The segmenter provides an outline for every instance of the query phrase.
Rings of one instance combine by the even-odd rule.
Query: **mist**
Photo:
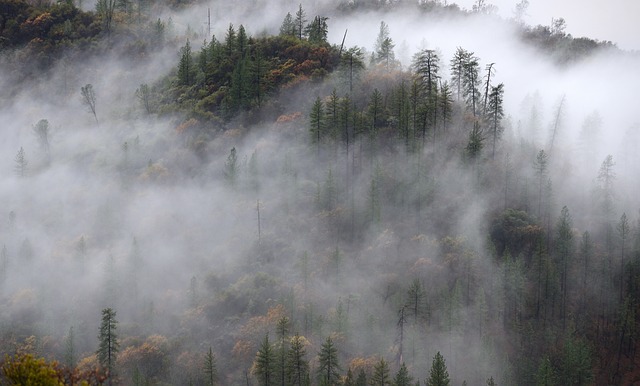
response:
[[[349,92],[337,71],[321,79],[279,91],[266,119],[257,123],[238,117],[227,122],[189,123],[188,113],[146,114],[135,93],[141,84],[160,85],[175,74],[180,49],[189,38],[194,53],[208,40],[207,9],[211,10],[211,33],[222,41],[230,24],[246,27],[248,36],[276,35],[287,11],[294,15],[299,4],[286,1],[194,4],[181,10],[157,7],[151,17],[172,23],[164,46],[146,48],[139,56],[126,54],[134,43],[125,39],[96,54],[59,60],[44,76],[24,79],[0,72],[0,155],[0,243],[4,248],[0,284],[0,355],[12,355],[32,335],[37,337],[37,354],[62,362],[70,327],[75,331],[76,364],[94,366],[101,309],[110,308],[118,311],[121,384],[132,384],[137,349],[145,342],[155,345],[161,358],[143,371],[154,384],[200,384],[201,358],[212,346],[217,358],[221,385],[246,384],[261,340],[267,332],[275,342],[277,320],[285,315],[291,322],[290,335],[305,335],[312,374],[318,367],[317,353],[328,335],[334,338],[345,375],[348,368],[371,370],[379,358],[387,359],[394,375],[403,360],[417,382],[427,379],[435,352],[443,353],[453,384],[483,384],[491,376],[500,384],[512,384],[536,371],[515,363],[524,353],[525,330],[538,337],[542,334],[525,308],[535,301],[507,279],[512,271],[524,278],[537,267],[537,256],[543,254],[527,236],[505,247],[490,236],[507,209],[521,210],[552,244],[560,211],[566,205],[572,215],[571,229],[576,245],[587,230],[598,242],[591,266],[618,264],[618,248],[604,244],[601,213],[597,209],[600,166],[609,154],[614,161],[613,206],[606,215],[613,227],[624,212],[637,232],[640,123],[635,95],[640,87],[640,55],[608,47],[565,63],[524,40],[518,24],[496,16],[447,11],[424,13],[404,7],[339,12],[333,3],[302,4],[310,20],[315,14],[328,15],[328,43],[363,49],[367,68],[351,95],[362,110],[374,88],[389,93],[398,79],[410,79],[413,54],[428,48],[439,54],[441,79],[450,80],[450,61],[459,46],[478,56],[482,75],[487,64],[495,63],[494,84],[504,83],[504,132],[492,159],[487,141],[482,164],[468,161],[463,152],[470,122],[460,107],[439,143],[410,151],[385,127],[376,157],[363,137],[350,145],[318,146],[309,139],[309,113],[315,99],[327,100],[334,88],[341,98]],[[611,298],[611,309],[621,307],[615,273],[610,283],[594,269],[589,276],[594,288],[578,293],[579,281],[571,282],[574,331],[581,329],[579,299]],[[381,21],[388,25],[398,63],[394,75],[380,76],[369,62]],[[405,341],[399,340],[399,312],[407,307],[407,292],[413,282],[425,289],[420,313],[401,321]],[[543,200],[534,164],[541,149],[550,157]],[[80,88],[91,83],[96,94],[96,118],[83,103]],[[47,148],[33,130],[42,118],[50,124]],[[27,160],[24,176],[18,173],[20,148]],[[560,342],[575,337],[565,327]],[[509,291],[521,291],[512,305]],[[380,196],[371,198],[374,180]],[[560,347],[548,350],[559,359]],[[542,355],[537,346],[529,356]]]

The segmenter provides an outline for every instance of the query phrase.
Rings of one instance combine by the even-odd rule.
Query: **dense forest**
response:
[[[614,43],[567,35],[565,19],[554,19],[549,27],[526,25],[527,0],[517,2],[512,20],[498,17],[493,6],[481,0],[470,10],[438,1],[402,2],[354,1],[317,3],[100,0],[96,3],[0,0],[0,203],[0,385],[628,385],[640,382],[637,334],[640,316],[640,203],[637,199],[640,137],[640,117],[633,102],[640,83],[640,53],[619,50]]]

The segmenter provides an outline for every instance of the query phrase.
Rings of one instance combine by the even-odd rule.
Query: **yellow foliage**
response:
[[[252,335],[261,336],[272,327],[276,325],[277,321],[284,316],[286,316],[286,311],[283,304],[279,304],[268,309],[266,315],[253,317],[242,327],[241,332],[242,335]]]
[[[36,358],[30,354],[18,354],[14,357],[6,357],[5,362],[2,366],[2,370],[4,377],[8,380],[10,385],[31,386],[63,386],[64,384],[60,379],[56,362],[48,362],[43,358]]]
[[[151,163],[138,178],[142,181],[150,181],[159,182],[166,181],[170,174],[167,168],[162,165],[158,163]]]
[[[253,357],[255,350],[251,341],[241,339],[241,340],[236,341],[232,351],[232,354],[234,358],[244,361],[249,361]]]
[[[354,374],[358,374],[361,369],[364,370],[365,373],[370,374],[374,366],[379,360],[379,358],[375,356],[371,356],[366,358],[360,357],[353,358],[349,364],[349,366]]]

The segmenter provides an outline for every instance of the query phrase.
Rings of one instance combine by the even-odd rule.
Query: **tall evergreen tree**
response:
[[[572,218],[567,207],[565,205],[561,211],[560,217],[556,226],[556,237],[555,248],[558,261],[558,272],[560,272],[560,287],[562,299],[561,300],[561,315],[564,329],[566,321],[566,314],[567,300],[569,292],[568,287],[568,272],[573,252]]]
[[[15,163],[14,169],[17,175],[22,178],[26,177],[28,172],[28,162],[23,147],[20,147],[20,148],[14,159]]]
[[[536,386],[554,386],[557,384],[554,369],[548,356],[545,356],[540,363],[535,378]]]
[[[626,244],[629,237],[630,231],[630,226],[627,218],[626,213],[623,213],[616,227],[620,241],[621,262],[620,263],[620,283],[619,287],[620,297],[620,303],[622,303],[624,299],[624,289],[625,275],[624,271],[625,265],[625,260]]]
[[[185,86],[189,86],[193,83],[194,79],[194,70],[195,72],[193,57],[190,43],[187,38],[186,44],[180,50],[180,57],[177,74],[179,84]]]
[[[288,384],[295,386],[302,386],[306,385],[306,381],[309,376],[309,364],[305,357],[306,355],[303,338],[297,333],[291,340],[289,350],[287,356],[287,361],[286,365]]]
[[[204,370],[206,382],[207,386],[213,386],[217,384],[218,380],[218,374],[216,358],[210,346],[206,356],[205,354],[204,365]]]
[[[316,16],[312,22],[308,24],[305,28],[305,33],[308,37],[308,41],[315,44],[327,43],[328,28],[327,21],[329,17]]]
[[[454,92],[456,96],[456,100],[459,101],[465,95],[464,90],[465,67],[468,62],[473,54],[458,46],[453,57],[450,62],[451,80],[451,84]]]
[[[253,371],[257,378],[260,385],[265,386],[276,385],[277,383],[275,378],[276,360],[272,345],[269,341],[268,332],[262,342],[254,360]]]
[[[296,35],[296,24],[290,12],[288,12],[283,21],[280,28],[279,33],[280,31],[280,36],[291,36],[295,37]]]
[[[277,321],[276,330],[277,331],[279,355],[278,370],[280,377],[280,382],[283,386],[285,383],[287,351],[287,338],[289,331],[290,325],[290,321],[288,317],[284,316]]]
[[[468,59],[464,64],[463,69],[463,76],[462,80],[463,88],[463,93],[467,107],[467,110],[470,110],[475,119],[479,114],[480,106],[480,93],[479,89],[480,81],[480,77],[479,73],[480,71],[479,58],[475,57],[473,53],[470,51]]]
[[[75,346],[76,345],[75,340],[75,336],[73,326],[71,326],[65,339],[65,347],[64,362],[67,367],[71,368],[75,368],[76,364],[77,356]]]
[[[312,107],[310,115],[310,130],[312,142],[316,144],[317,150],[319,156],[323,132],[324,132],[325,118],[324,105],[319,97],[317,97]]]
[[[331,337],[328,337],[321,347],[318,357],[319,366],[318,369],[318,377],[321,385],[328,386],[340,385],[340,373],[341,369],[338,360],[337,348],[335,346]]]
[[[411,386],[413,381],[413,377],[411,377],[406,366],[404,362],[403,362],[400,367],[395,376],[393,380],[393,385],[396,386]]]
[[[385,386],[390,385],[390,381],[391,379],[390,375],[390,371],[388,363],[381,357],[380,361],[375,364],[373,368],[373,372],[370,379],[370,386]]]
[[[395,46],[390,36],[389,29],[388,25],[383,21],[381,21],[379,31],[375,45],[375,62],[379,64],[383,64],[388,73],[395,61],[395,54],[393,50]]]
[[[296,30],[295,30],[297,38],[301,40],[306,36],[305,33],[305,27],[307,23],[306,14],[301,4],[299,4],[299,8],[297,12],[296,11],[296,15],[295,22],[294,20]]]
[[[99,341],[99,346],[96,352],[99,364],[106,370],[108,378],[109,385],[112,384],[115,373],[115,367],[118,351],[119,353],[119,344],[117,334],[117,327],[116,312],[111,308],[102,309],[102,320],[98,335]]]
[[[433,360],[431,368],[429,374],[429,378],[425,382],[427,386],[449,386],[450,384],[449,374],[446,367],[445,360],[441,354],[437,352]]]
[[[492,137],[492,159],[495,159],[495,154],[496,144],[502,133],[503,129],[501,122],[504,116],[503,103],[504,86],[501,82],[498,86],[492,87],[489,95],[488,110],[486,111],[489,127]]]

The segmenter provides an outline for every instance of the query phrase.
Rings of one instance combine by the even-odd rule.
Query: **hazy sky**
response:
[[[640,24],[638,20],[640,13],[640,0],[612,0],[608,1],[596,0],[529,0],[530,3],[526,20],[528,24],[537,25],[537,24],[550,25],[551,19],[562,17],[567,21],[567,32],[576,37],[584,36],[601,40],[609,40],[617,44],[619,48],[631,50],[640,50]],[[511,18],[516,3],[520,0],[487,0],[486,2],[498,6],[500,15]],[[455,2],[463,8],[470,9],[476,1],[472,0],[449,1]]]

